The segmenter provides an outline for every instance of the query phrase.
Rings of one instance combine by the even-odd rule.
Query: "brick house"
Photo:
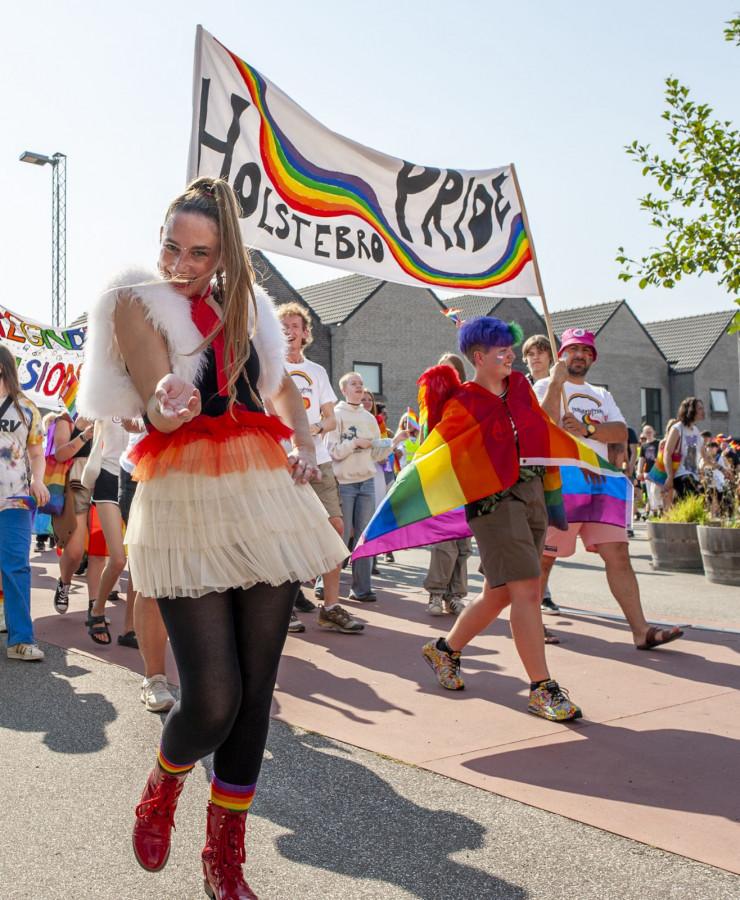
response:
[[[734,315],[733,311],[724,311],[649,323],[645,326],[665,355],[669,367],[671,383],[670,415],[674,415],[684,397],[696,396],[705,403],[705,420],[700,426],[716,433],[728,433],[740,437],[740,362],[740,338],[738,334],[728,334],[728,329]]]

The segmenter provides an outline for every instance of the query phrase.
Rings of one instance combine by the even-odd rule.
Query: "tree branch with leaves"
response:
[[[675,154],[671,159],[652,153],[650,145],[635,141],[624,148],[642,167],[643,176],[651,178],[663,193],[656,195],[650,192],[640,199],[640,207],[651,216],[651,224],[662,232],[662,244],[637,260],[627,256],[622,246],[616,260],[624,267],[618,277],[625,282],[639,276],[640,289],[652,285],[673,288],[684,276],[709,274],[730,293],[739,306],[740,282],[740,134],[729,121],[722,122],[713,118],[713,111],[708,105],[695,103],[691,98],[689,89],[672,77],[666,80],[666,109],[661,116],[668,124],[667,136]],[[740,45],[740,15],[726,23],[725,39]],[[735,317],[732,330],[740,330],[740,312]]]

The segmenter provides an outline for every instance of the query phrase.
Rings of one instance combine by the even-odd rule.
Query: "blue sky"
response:
[[[0,48],[3,126],[0,130],[0,187],[4,201],[0,227],[4,281],[0,304],[42,321],[50,321],[51,170],[19,163],[23,150],[68,154],[67,320],[82,312],[111,273],[130,263],[155,264],[159,224],[169,201],[184,186],[191,115],[193,45],[198,23],[265,75],[326,126],[361,143],[420,164],[476,169],[516,163],[551,310],[624,298],[644,321],[733,307],[730,297],[706,278],[686,281],[673,291],[620,283],[615,256],[620,244],[637,256],[660,238],[637,206],[649,186],[622,147],[636,138],[665,150],[662,115],[665,76],[675,75],[690,87],[695,100],[710,103],[719,118],[740,121],[737,92],[740,49],[723,41],[723,23],[736,12],[731,4],[675,2],[604,4],[531,2],[525,5],[463,0],[452,4],[429,0],[378,0],[370,5],[324,0],[276,0],[260,6],[233,2],[131,2],[115,6],[74,0],[62,6],[43,0],[33,4],[15,4],[5,13]],[[341,276],[344,272],[273,255],[273,262],[297,287]]]

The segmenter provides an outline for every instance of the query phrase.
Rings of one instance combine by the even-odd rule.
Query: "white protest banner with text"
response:
[[[17,361],[20,387],[33,402],[40,406],[56,409],[62,405],[58,395],[66,385],[71,375],[78,378],[83,359],[83,347],[86,331],[85,327],[62,329],[40,323],[0,306],[0,339],[10,350]]]
[[[513,296],[538,295],[532,254],[511,166],[476,171],[422,166],[377,152],[332,132],[310,116],[279,89],[199,26],[196,39],[193,122],[188,172],[190,180],[200,175],[223,177],[233,186],[242,206],[242,234],[247,245],[395,282],[461,291]]]

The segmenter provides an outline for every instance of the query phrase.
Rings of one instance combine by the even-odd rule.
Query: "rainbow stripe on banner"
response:
[[[411,463],[405,467],[358,542],[353,558],[469,535],[462,509],[463,505],[509,488],[519,479],[519,465],[549,467],[543,482],[550,524],[564,529],[569,521],[594,521],[623,526],[631,520],[632,486],[623,474],[587,446],[555,425],[540,408],[524,376],[515,372],[510,376],[507,404],[476,384],[467,383],[445,404],[442,419],[417,451]],[[519,459],[512,450],[515,446],[509,412],[515,421],[519,444]],[[584,478],[583,471],[593,474]]]
[[[70,416],[73,422],[78,416],[76,404],[79,382],[76,376],[70,373],[66,384],[60,392],[60,397]]]
[[[431,266],[415,252],[412,245],[401,237],[388,219],[373,187],[359,175],[321,167],[306,157],[285,134],[272,111],[268,99],[268,83],[257,70],[216,41],[232,60],[247,89],[252,102],[261,115],[259,149],[263,167],[276,191],[292,210],[319,217],[356,216],[383,239],[390,253],[402,271],[420,283],[461,290],[482,290],[494,288],[516,278],[532,259],[530,244],[525,230],[521,211],[511,216],[506,243],[500,257],[483,271],[458,274]]]

